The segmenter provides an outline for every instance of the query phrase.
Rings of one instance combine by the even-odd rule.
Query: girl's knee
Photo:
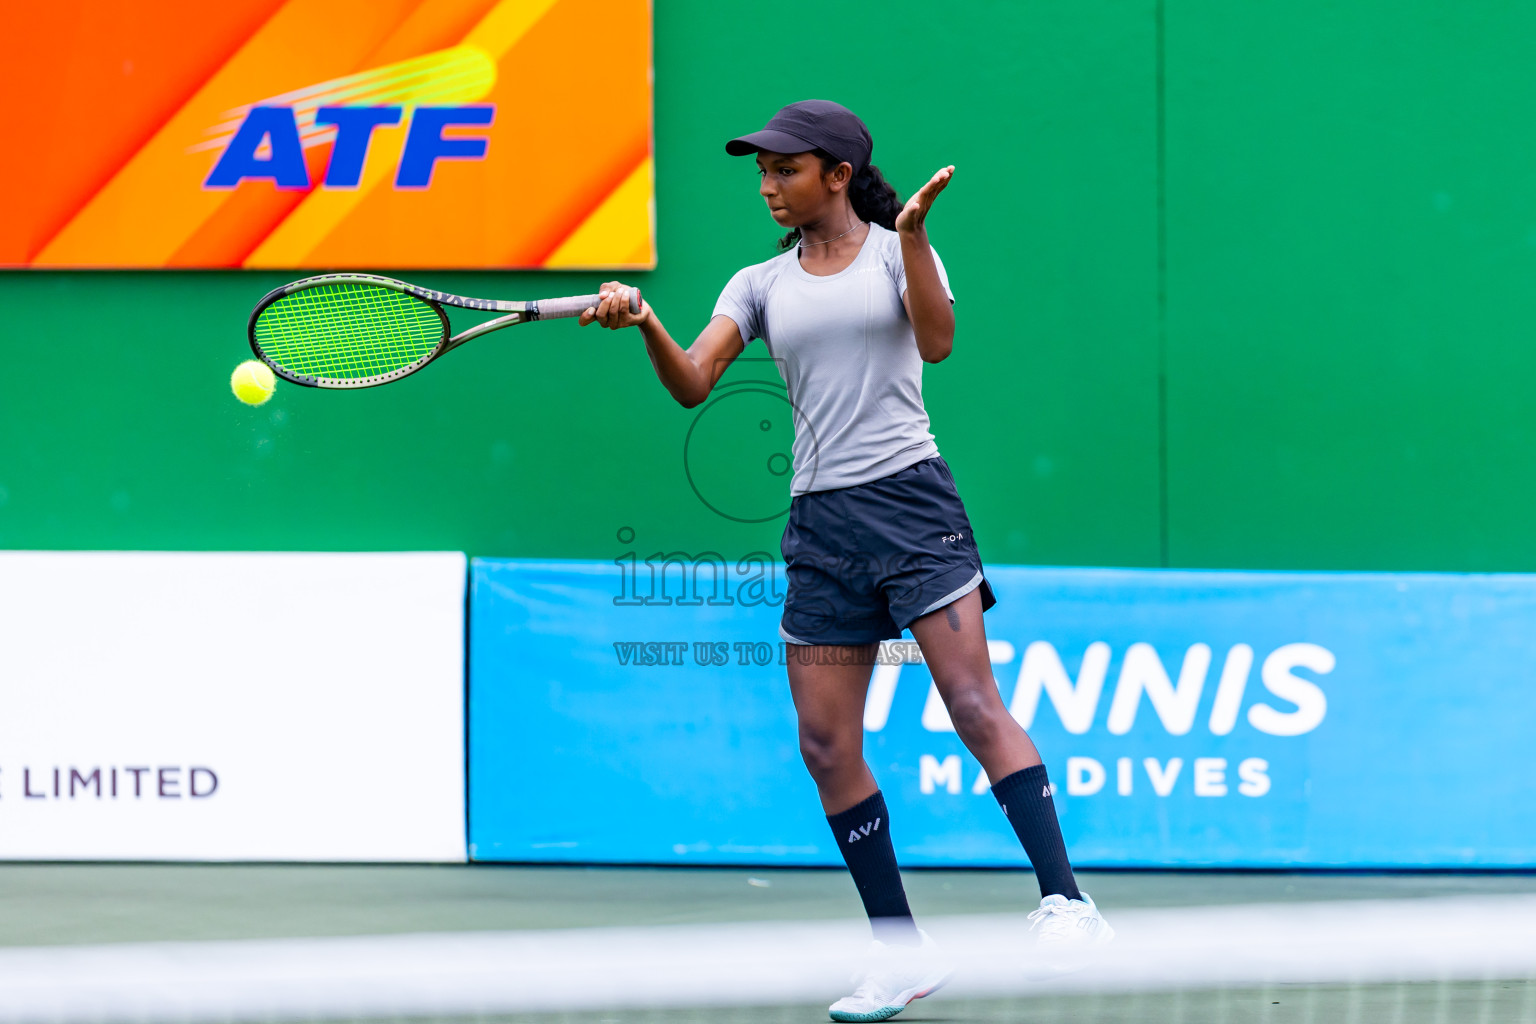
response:
[[[998,694],[995,682],[989,679],[984,682],[978,682],[951,688],[946,696],[946,703],[952,724],[962,739],[969,737],[984,738],[1011,725],[1016,726]]]
[[[800,752],[805,765],[814,779],[830,778],[854,768],[862,762],[862,751],[859,745],[836,733],[818,731],[802,727],[800,731]]]

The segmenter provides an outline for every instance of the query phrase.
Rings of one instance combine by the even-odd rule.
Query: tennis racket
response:
[[[301,279],[274,290],[262,298],[249,317],[249,341],[254,354],[283,379],[305,386],[332,389],[352,389],[379,385],[403,378],[472,339],[503,328],[538,320],[574,317],[600,302],[598,294],[523,302],[472,298],[431,290],[381,276],[358,274],[330,274]],[[499,312],[507,314],[469,328],[451,337],[445,306]],[[639,295],[631,292],[630,312],[639,313]]]

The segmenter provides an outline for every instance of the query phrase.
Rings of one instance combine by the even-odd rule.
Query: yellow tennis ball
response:
[[[231,388],[235,396],[243,403],[254,406],[263,404],[271,398],[275,388],[275,377],[268,365],[256,360],[248,360],[238,365],[231,376]]]

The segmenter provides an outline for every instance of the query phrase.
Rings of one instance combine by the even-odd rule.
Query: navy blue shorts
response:
[[[859,645],[900,637],[910,623],[980,587],[984,612],[997,602],[985,577],[971,527],[948,466],[941,457],[932,457],[886,477],[853,487],[804,494],[794,497],[780,547],[787,566],[787,593],[780,629],[783,639],[798,644]]]

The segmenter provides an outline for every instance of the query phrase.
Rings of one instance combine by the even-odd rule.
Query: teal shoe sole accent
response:
[[[899,1006],[887,1006],[865,1013],[855,1013],[844,1011],[829,1011],[829,1015],[832,1020],[840,1022],[856,1022],[856,1024],[864,1024],[868,1022],[881,1021],[891,1018],[905,1009],[905,1005]]]

